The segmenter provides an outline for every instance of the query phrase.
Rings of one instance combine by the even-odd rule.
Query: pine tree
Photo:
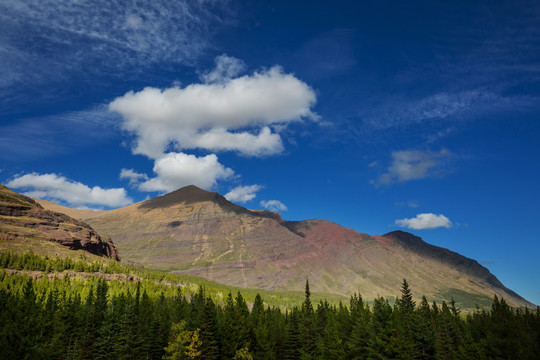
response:
[[[414,311],[416,305],[414,301],[413,300],[412,293],[409,287],[409,285],[406,279],[403,279],[403,282],[401,288],[401,297],[399,300],[399,307],[402,312],[412,313],[412,311]]]
[[[210,297],[207,297],[205,303],[204,311],[201,318],[200,331],[200,341],[202,341],[200,349],[201,353],[200,358],[206,360],[215,360],[219,358],[219,353],[218,340],[216,335],[217,333],[217,325],[215,305]]]
[[[155,305],[155,308],[150,326],[149,333],[150,342],[145,346],[149,346],[150,359],[161,359],[164,353],[164,349],[167,345],[170,337],[171,326],[172,327],[167,304],[163,291],[160,295],[159,299]]]
[[[188,305],[185,297],[182,293],[180,286],[176,292],[175,296],[173,298],[171,312],[171,318],[174,323],[176,323],[183,319],[188,317],[187,309],[188,311]]]
[[[237,350],[244,348],[249,348],[251,342],[254,337],[251,331],[249,320],[249,310],[247,304],[239,291],[238,290],[235,300],[235,325],[237,336],[238,345]]]
[[[254,337],[252,346],[254,358],[262,360],[270,360],[274,358],[271,341],[269,337],[269,330],[263,301],[259,293],[255,298],[250,317],[250,327]]]
[[[138,335],[141,340],[141,352],[143,358],[147,359],[151,358],[150,353],[151,348],[152,340],[150,329],[150,325],[154,316],[154,307],[147,293],[146,289],[144,289],[141,297],[139,314],[138,329]]]
[[[414,312],[416,304],[413,300],[412,293],[406,280],[404,278],[401,289],[401,297],[396,301],[397,311],[394,312],[393,326],[397,331],[397,335],[393,339],[402,359],[413,359],[418,357],[417,341],[418,339],[418,319]]]
[[[17,313],[16,304],[17,302],[9,289],[7,289],[0,287],[0,349],[2,349],[3,355],[8,359],[14,359],[18,357],[18,346],[17,342],[19,341],[17,333],[18,331],[16,321],[17,317],[13,315]],[[0,280],[4,281],[5,275],[5,271],[0,271]],[[10,259],[6,256],[2,261],[8,262]],[[0,255],[6,255],[4,253]]]
[[[302,319],[300,328],[301,336],[301,349],[302,359],[308,359],[312,358],[315,354],[317,345],[317,338],[315,325],[314,312],[310,297],[311,297],[309,286],[309,282],[310,281],[306,280],[305,291],[305,298],[302,304],[301,319]]]
[[[372,319],[370,332],[371,334],[368,346],[368,359],[392,359],[399,358],[400,354],[400,348],[396,338],[397,330],[395,327],[395,315],[390,305],[387,300],[381,297],[379,297],[374,300]]]
[[[440,312],[437,315],[436,321],[435,344],[436,354],[439,359],[455,359],[460,340],[460,334],[456,322],[456,320],[447,304],[443,301]]]
[[[362,297],[355,294],[350,298],[350,315],[352,326],[350,336],[346,337],[347,340],[348,358],[355,360],[366,359],[368,352],[368,347],[370,339],[370,313],[368,307],[364,303]]]
[[[513,311],[503,298],[500,299],[495,295],[492,305],[490,320],[490,325],[488,328],[487,337],[488,355],[494,358],[508,359],[513,358],[522,358],[521,353],[521,346],[520,341],[519,326],[517,326],[516,317]]]
[[[326,333],[326,327],[327,327],[330,309],[330,305],[326,300],[324,301],[321,300],[317,306],[315,313],[315,328],[316,332],[315,334],[316,338],[323,338]]]
[[[335,319],[335,311],[330,311],[328,317],[327,325],[326,325],[324,334],[321,342],[322,346],[319,353],[320,359],[329,360],[338,360],[345,359],[345,350],[338,332],[337,325]]]
[[[22,285],[22,291],[20,299],[16,307],[16,312],[18,320],[14,325],[18,327],[18,332],[20,335],[14,338],[16,348],[16,352],[20,354],[22,358],[35,358],[39,356],[36,347],[39,339],[38,336],[39,326],[38,317],[39,315],[34,283],[32,279],[28,278]]]
[[[123,297],[119,298],[114,295],[111,300],[111,304],[108,308],[105,318],[98,332],[98,336],[95,341],[94,355],[95,359],[104,359],[102,360],[110,359],[112,354],[115,354],[114,350],[119,348],[116,343],[118,339],[118,335],[120,331],[120,325],[124,314],[125,302],[125,298]]]
[[[301,336],[299,322],[299,312],[297,308],[293,308],[293,309],[288,315],[287,334],[285,348],[285,360],[296,360],[300,359],[301,353],[300,354],[301,344]]]
[[[424,295],[415,315],[417,320],[417,330],[415,334],[415,338],[418,348],[418,355],[419,359],[430,359],[434,358],[435,351],[434,322],[432,312],[429,303]]]
[[[275,308],[268,308],[266,312],[268,321],[268,336],[271,348],[270,355],[271,359],[284,359],[285,357],[286,344],[287,330],[287,316],[282,314],[279,308],[273,307]]]
[[[235,327],[236,317],[234,301],[230,291],[226,299],[225,306],[221,314],[219,330],[220,330],[221,348],[222,353],[224,358],[231,359],[239,348],[238,343],[237,335]]]
[[[354,307],[353,303],[358,300],[358,295],[355,293],[350,299],[350,309],[346,306],[340,301],[338,307],[336,315],[336,320],[339,333],[341,339],[349,339],[352,333],[355,322],[355,317],[353,313]],[[344,345],[348,346],[347,343]]]

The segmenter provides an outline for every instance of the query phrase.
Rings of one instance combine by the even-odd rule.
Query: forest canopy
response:
[[[2,252],[0,259],[0,346],[5,359],[303,359],[536,359],[540,351],[540,313],[536,310],[512,308],[501,298],[494,297],[491,307],[463,315],[454,302],[429,303],[425,297],[417,304],[405,278],[400,290],[400,297],[392,304],[381,296],[369,304],[358,294],[353,294],[347,303],[333,304],[324,300],[313,303],[307,280],[302,304],[284,309],[267,305],[259,294],[249,304],[239,290],[220,299],[210,295],[202,286],[191,294],[182,287],[152,279],[120,277],[106,280],[105,271],[70,260],[50,259],[31,254],[20,256]],[[75,267],[82,272],[87,271],[87,277],[59,277],[56,272]],[[33,279],[35,273],[11,269],[40,270],[41,277]]]

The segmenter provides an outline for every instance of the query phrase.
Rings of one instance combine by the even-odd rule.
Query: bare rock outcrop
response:
[[[100,236],[90,225],[64,214],[43,209],[37,202],[30,198],[12,191],[0,184],[0,239],[16,241],[18,239],[38,239],[55,242],[74,250],[84,250],[99,256],[105,256],[112,259],[120,260],[117,249],[110,238]]]

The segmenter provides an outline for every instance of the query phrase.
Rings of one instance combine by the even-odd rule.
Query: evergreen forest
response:
[[[201,286],[192,292],[185,286],[177,286],[157,276],[124,276],[135,270],[125,266],[105,267],[102,263],[47,258],[32,254],[18,255],[2,252],[0,261],[0,359],[259,359],[263,360],[304,359],[540,359],[540,314],[538,310],[512,308],[504,299],[495,297],[490,308],[478,308],[473,312],[463,314],[454,302],[429,303],[424,296],[418,304],[414,300],[408,282],[403,279],[399,297],[393,304],[381,297],[367,303],[360,294],[353,294],[347,303],[334,304],[323,300],[314,303],[306,280],[304,299],[300,305],[285,307],[269,306],[259,294],[249,304],[240,291],[220,297]],[[64,270],[78,270],[78,276],[59,276]]]

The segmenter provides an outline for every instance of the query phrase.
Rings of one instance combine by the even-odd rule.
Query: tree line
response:
[[[368,305],[358,293],[351,296],[348,304],[333,305],[325,301],[313,304],[307,280],[304,299],[301,305],[284,310],[266,305],[259,294],[249,306],[240,292],[218,299],[206,293],[203,287],[188,297],[181,287],[159,286],[150,281],[128,282],[105,281],[98,273],[86,279],[47,277],[35,280],[27,275],[0,271],[0,358],[9,359],[292,359],[538,359],[540,352],[540,311],[512,308],[503,299],[495,297],[490,309],[478,309],[471,314],[463,315],[454,303],[430,304],[425,297],[416,305],[407,280],[403,281],[400,297],[393,305],[381,296]]]

